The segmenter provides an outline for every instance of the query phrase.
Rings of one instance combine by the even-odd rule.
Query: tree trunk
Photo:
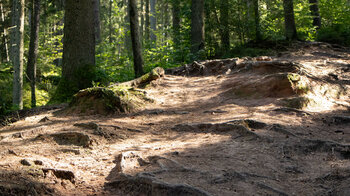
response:
[[[174,50],[176,51],[180,49],[180,39],[181,41],[180,34],[180,20],[181,22],[180,15],[180,5],[181,1],[179,0],[173,0],[172,3],[172,16],[173,34]]]
[[[165,39],[166,41],[168,37],[169,18],[169,6],[168,1],[165,1],[164,4],[164,25],[165,37],[164,35]]]
[[[141,46],[140,38],[139,33],[138,11],[137,8],[137,0],[129,0],[129,8],[130,26],[131,36],[134,61],[134,66],[135,76],[136,78],[141,76],[142,74],[143,76],[143,62]]]
[[[13,0],[12,13],[12,25],[13,27],[11,31],[11,51],[12,55],[11,55],[14,68],[13,94],[13,103],[15,107],[18,107],[18,109],[23,109],[23,94],[22,90],[23,84],[23,55],[24,51],[23,44],[24,22],[24,8],[25,4],[24,0]]]
[[[101,41],[101,30],[100,13],[100,0],[93,0],[94,14],[94,18],[95,32],[95,36],[96,44],[100,43]]]
[[[131,57],[132,49],[132,42],[130,32],[130,18],[129,7],[128,2],[130,0],[124,0],[125,10],[125,14],[126,12],[124,19],[125,22],[123,23],[124,29],[124,35],[125,33],[124,42],[124,48],[129,57],[130,55]]]
[[[38,42],[39,34],[40,14],[40,0],[32,0],[32,5],[33,5],[32,9],[32,13],[30,38],[29,50],[27,68],[26,72],[29,80],[30,81],[31,91],[31,105],[32,107],[36,107],[36,97],[35,93],[36,77],[36,63],[38,52]]]
[[[156,38],[156,34],[155,34],[157,29],[156,24],[157,26],[156,22],[157,24],[156,17],[156,0],[150,0],[150,23],[151,31],[150,38],[152,42],[156,42],[157,36]]]
[[[223,51],[229,51],[230,49],[230,42],[229,23],[229,1],[227,0],[221,0],[220,9],[220,17],[221,35],[221,39],[222,47]]]
[[[144,0],[141,0],[141,6],[140,4],[141,10],[140,8],[141,17],[141,21],[140,30],[141,44],[143,39],[144,33],[144,22],[145,24],[144,17]]]
[[[148,41],[149,41],[150,35],[150,6],[149,8],[150,3],[149,0],[144,1],[146,2],[146,8],[145,6],[146,11],[145,20],[145,40]]]
[[[58,87],[54,100],[64,101],[75,93],[82,89],[92,86],[92,81],[95,77],[95,40],[94,17],[94,13],[93,0],[66,0],[65,5],[64,28],[63,51],[63,59],[62,78]]]
[[[112,30],[113,32],[112,23],[112,10],[113,0],[109,0],[109,43],[112,43]]]
[[[10,61],[9,56],[8,42],[7,39],[7,31],[4,25],[3,25],[3,43],[5,56],[6,62],[9,62]],[[0,3],[1,20],[3,23],[3,24],[5,23],[4,10],[3,5],[4,4]]]
[[[310,6],[311,17],[312,15],[313,17],[313,26],[314,26],[318,29],[322,28],[321,27],[321,18],[319,13],[318,0],[309,0]]]
[[[253,0],[254,8],[254,14],[255,30],[255,37],[256,41],[261,41],[262,39],[260,28],[260,23],[259,6],[259,0]]]
[[[283,0],[284,13],[285,23],[285,31],[286,39],[289,40],[296,40],[298,39],[297,34],[295,22],[293,4],[293,0]]]
[[[191,53],[194,55],[194,59],[199,59],[203,57],[199,53],[199,51],[204,50],[205,46],[204,22],[204,0],[192,0],[191,11]]]

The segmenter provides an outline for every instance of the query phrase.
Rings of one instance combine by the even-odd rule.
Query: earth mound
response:
[[[152,82],[164,76],[164,70],[158,67],[154,69],[150,72],[134,80],[127,82],[119,84],[115,84],[108,87],[94,87],[82,90],[75,94],[66,112],[69,114],[79,113],[77,114],[100,114],[104,115],[109,114],[116,114],[133,112],[140,108],[146,103],[150,103],[153,101],[147,97],[146,93],[147,92],[139,88],[144,88]]]
[[[349,94],[348,80],[338,78],[343,73],[348,73],[348,65],[327,66],[327,61],[320,62],[316,65],[302,64],[289,58],[284,59],[276,57],[258,57],[252,58],[248,57],[239,59],[238,58],[221,60],[211,60],[196,62],[177,68],[166,70],[168,74],[193,77],[204,76],[216,76],[221,77],[221,75],[232,76],[232,81],[225,84],[227,89],[223,96],[235,99],[241,98],[254,99],[273,98],[277,99],[279,105],[297,109],[326,110],[336,105],[342,104],[337,100],[345,100]],[[313,55],[317,55],[321,53],[314,52]]]

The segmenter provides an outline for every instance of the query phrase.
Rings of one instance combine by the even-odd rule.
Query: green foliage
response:
[[[338,24],[334,24],[334,25],[326,27],[323,28],[319,30],[317,36],[317,40],[331,43],[336,44],[344,45],[346,46],[350,46],[350,26],[347,26]]]
[[[3,63],[5,64],[0,64],[0,116],[5,114],[9,112],[11,110],[12,106],[12,84],[13,78],[12,73],[12,69],[10,64],[7,64]]]
[[[266,56],[275,55],[276,52],[272,49],[268,49],[256,47],[249,47],[246,45],[242,45],[244,46],[239,46],[232,49],[231,52],[232,56],[241,57],[247,57]]]
[[[317,40],[322,41],[350,46],[350,2],[343,0],[320,0],[320,12],[322,20],[322,28],[318,32],[317,36]]]

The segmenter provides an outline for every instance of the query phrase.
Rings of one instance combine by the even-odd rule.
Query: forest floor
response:
[[[350,195],[350,49],[321,43],[297,43],[275,57],[265,57],[219,60],[195,63],[187,68],[179,68],[171,71],[146,89],[148,95],[154,102],[133,113],[118,115],[92,115],[68,114],[52,110],[26,117],[10,125],[0,128],[0,195],[214,195],[221,196],[246,195]],[[282,105],[293,99],[299,100],[301,93],[293,94],[293,89],[282,79],[276,82],[275,77],[288,72],[299,73],[305,77],[313,91],[298,110]],[[283,61],[293,62],[289,64],[276,65]],[[277,62],[271,64],[265,62]]]

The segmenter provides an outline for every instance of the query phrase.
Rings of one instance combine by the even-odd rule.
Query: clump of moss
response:
[[[145,102],[149,102],[151,100],[146,97],[145,93],[137,90],[133,88],[120,86],[114,87],[108,87],[104,88],[100,87],[94,87],[83,90],[78,92],[73,98],[69,106],[70,106],[68,110],[78,113],[93,114],[101,114],[124,113],[128,113],[133,111],[142,106]]]
[[[310,90],[310,88],[306,79],[298,74],[292,73],[288,73],[287,77],[292,86],[292,87],[297,94],[300,95],[308,93]]]
[[[283,99],[284,104],[286,107],[298,109],[302,109],[306,107],[312,102],[314,101],[309,98],[305,97],[292,97],[294,98],[289,98]]]
[[[113,85],[108,87],[94,87],[85,89],[80,91],[74,95],[68,109],[69,113],[99,114],[127,113],[132,112],[140,108],[146,103],[152,102],[152,100],[146,96],[146,92],[144,90],[136,88],[149,84],[152,81],[158,79],[164,75],[164,70],[161,68],[154,68],[151,72],[144,75],[132,81],[120,84]]]

